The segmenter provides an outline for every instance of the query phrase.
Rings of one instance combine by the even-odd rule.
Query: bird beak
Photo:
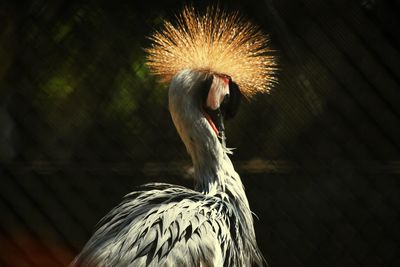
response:
[[[225,144],[225,131],[223,117],[221,110],[218,107],[216,110],[212,110],[208,108],[205,112],[204,110],[204,115],[213,130],[219,139],[221,143],[221,144]]]
[[[225,135],[224,120],[221,110],[218,107],[217,112],[217,121],[218,119],[217,125],[218,131],[217,135],[222,145],[225,147],[226,143],[225,144],[226,139]]]

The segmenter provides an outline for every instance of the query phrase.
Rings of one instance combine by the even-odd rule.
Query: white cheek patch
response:
[[[212,110],[216,110],[219,107],[225,96],[229,94],[229,80],[225,77],[221,77],[217,75],[215,75],[214,74],[212,83],[207,97],[206,106]]]

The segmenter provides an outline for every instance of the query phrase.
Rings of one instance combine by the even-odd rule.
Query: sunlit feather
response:
[[[192,7],[185,7],[181,13],[177,15],[175,24],[165,20],[163,28],[151,35],[152,46],[147,49],[148,57],[148,65],[153,74],[157,75],[165,82],[169,82],[175,74],[184,69],[193,69],[213,73],[228,75],[239,85],[243,94],[248,97],[258,92],[268,92],[274,79],[275,62],[268,45],[268,38],[255,26],[241,17],[238,13],[228,13],[217,7],[209,7],[204,14],[200,14]]]

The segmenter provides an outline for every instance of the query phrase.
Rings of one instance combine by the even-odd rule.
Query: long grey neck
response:
[[[194,166],[195,184],[195,189],[205,194],[214,195],[218,194],[224,197],[229,201],[243,208],[249,209],[249,205],[245,193],[243,185],[239,176],[235,170],[227,152],[227,148],[223,147],[219,141],[215,136],[209,136],[208,140],[201,146],[197,146],[195,151],[192,151],[192,158]]]
[[[239,176],[234,169],[232,163],[227,154],[227,150],[221,143],[204,116],[200,102],[202,93],[205,88],[202,88],[202,82],[208,77],[204,73],[191,70],[183,70],[174,77],[170,85],[169,96],[169,106],[172,118],[179,134],[187,149],[192,159],[195,171],[196,189],[206,194],[227,194],[234,199],[248,207],[248,204],[242,183]]]

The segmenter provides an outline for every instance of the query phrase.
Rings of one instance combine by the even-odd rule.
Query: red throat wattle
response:
[[[219,131],[212,120],[209,114],[205,112],[203,112],[204,115],[210,125],[216,134],[218,137],[219,135]]]

